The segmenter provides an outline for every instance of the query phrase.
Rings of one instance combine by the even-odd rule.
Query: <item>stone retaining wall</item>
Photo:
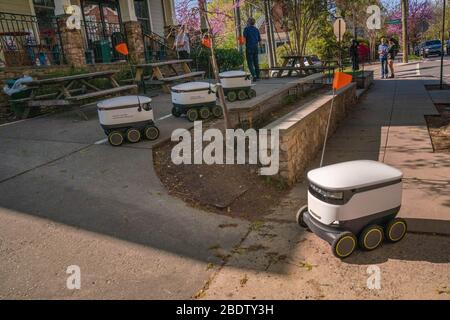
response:
[[[326,129],[326,125],[331,105],[332,97],[331,93],[318,98],[299,109],[288,114],[265,127],[265,129],[279,129],[280,137],[280,169],[277,178],[290,186],[301,179],[307,167],[315,158],[322,149]],[[330,127],[329,136],[335,131],[338,125],[346,116],[349,110],[356,102],[356,84],[353,83],[338,91],[334,103]]]
[[[294,80],[281,88],[274,92],[272,91],[266,94],[257,97],[236,108],[230,107],[229,112],[229,117],[232,127],[236,128],[240,127],[245,129],[250,128],[260,128],[262,124],[270,118],[270,112],[283,106],[285,102],[284,99],[289,96],[294,96],[295,98],[299,98],[308,93],[323,87],[326,82],[327,75],[321,74],[316,74],[300,79]]]
[[[357,88],[360,89],[368,89],[373,82],[374,80],[374,72],[372,71],[364,71],[364,75],[356,78]]]

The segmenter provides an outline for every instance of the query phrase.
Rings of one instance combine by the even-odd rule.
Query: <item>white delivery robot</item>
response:
[[[350,256],[358,244],[363,250],[372,250],[378,247],[385,239],[390,242],[399,242],[407,232],[407,226],[405,220],[395,217],[401,208],[402,188],[402,172],[390,166],[376,161],[366,160],[360,160],[335,164],[309,171],[307,176],[309,181],[308,204],[297,212],[297,222],[301,226],[309,229],[315,234],[331,244],[333,254],[340,259]]]
[[[105,133],[108,137],[109,143],[114,146],[121,146],[125,139],[131,143],[135,143],[141,140],[142,136],[150,140],[156,140],[159,136],[160,132],[154,123],[154,118],[151,103],[151,98],[144,96],[123,96],[104,100],[97,104],[97,108],[99,117],[99,121]]]
[[[219,74],[220,79],[223,89],[228,101],[233,102],[237,100],[237,99],[241,101],[247,99],[251,99],[256,96],[256,92],[253,88],[251,80],[251,75],[243,71],[227,71]]]
[[[195,81],[197,82],[190,82],[177,85],[171,88],[171,95],[173,106],[172,113],[175,117],[179,117],[185,113],[189,121],[193,122],[199,119],[208,119],[212,115],[219,118],[222,116],[222,108],[216,104],[216,97],[215,86],[205,82]]]

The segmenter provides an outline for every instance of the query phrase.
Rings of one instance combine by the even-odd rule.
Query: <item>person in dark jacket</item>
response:
[[[349,50],[350,55],[352,63],[352,67],[353,71],[358,71],[359,69],[359,55],[358,48],[359,44],[356,40],[352,40],[352,43]]]
[[[259,80],[260,72],[258,57],[258,51],[259,43],[261,42],[261,38],[259,30],[255,26],[255,19],[251,17],[248,20],[247,25],[244,30],[243,34],[245,38],[246,46],[246,57],[249,70],[252,76],[255,81]]]
[[[388,52],[388,65],[390,70],[391,76],[390,74],[389,78],[393,78],[395,77],[394,66],[394,62],[397,52],[397,46],[395,41],[392,37],[389,41]]]

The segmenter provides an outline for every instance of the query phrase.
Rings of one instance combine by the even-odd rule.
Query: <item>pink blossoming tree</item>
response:
[[[434,15],[432,6],[429,0],[410,0],[409,5],[408,28],[408,34],[409,40],[414,48],[420,42],[423,31],[424,32],[423,28],[424,24],[428,23],[432,20]],[[397,36],[401,39],[402,31],[402,27],[401,23],[396,25],[389,25],[387,31],[389,36]],[[401,19],[402,15],[401,13],[401,9],[395,8],[389,12],[389,16],[391,20]]]

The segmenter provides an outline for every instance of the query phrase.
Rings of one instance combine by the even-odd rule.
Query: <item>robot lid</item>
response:
[[[109,109],[128,106],[135,106],[147,104],[151,102],[152,100],[151,98],[144,96],[138,96],[135,95],[131,96],[124,96],[112,98],[104,100],[103,100],[96,105],[100,109]]]
[[[242,71],[236,70],[238,71],[229,71],[220,73],[219,76],[221,78],[238,78],[250,76],[250,74],[243,71]]]
[[[177,85],[170,89],[174,92],[185,92],[200,91],[207,90],[211,89],[213,85],[207,82],[202,82],[199,81],[195,82],[189,82]]]
[[[385,164],[376,161],[368,160],[360,160],[356,161],[350,161],[327,166],[309,171],[307,176],[309,181],[314,184],[325,189],[333,191],[340,191],[366,187],[391,182],[402,179],[403,173],[399,170]]]

